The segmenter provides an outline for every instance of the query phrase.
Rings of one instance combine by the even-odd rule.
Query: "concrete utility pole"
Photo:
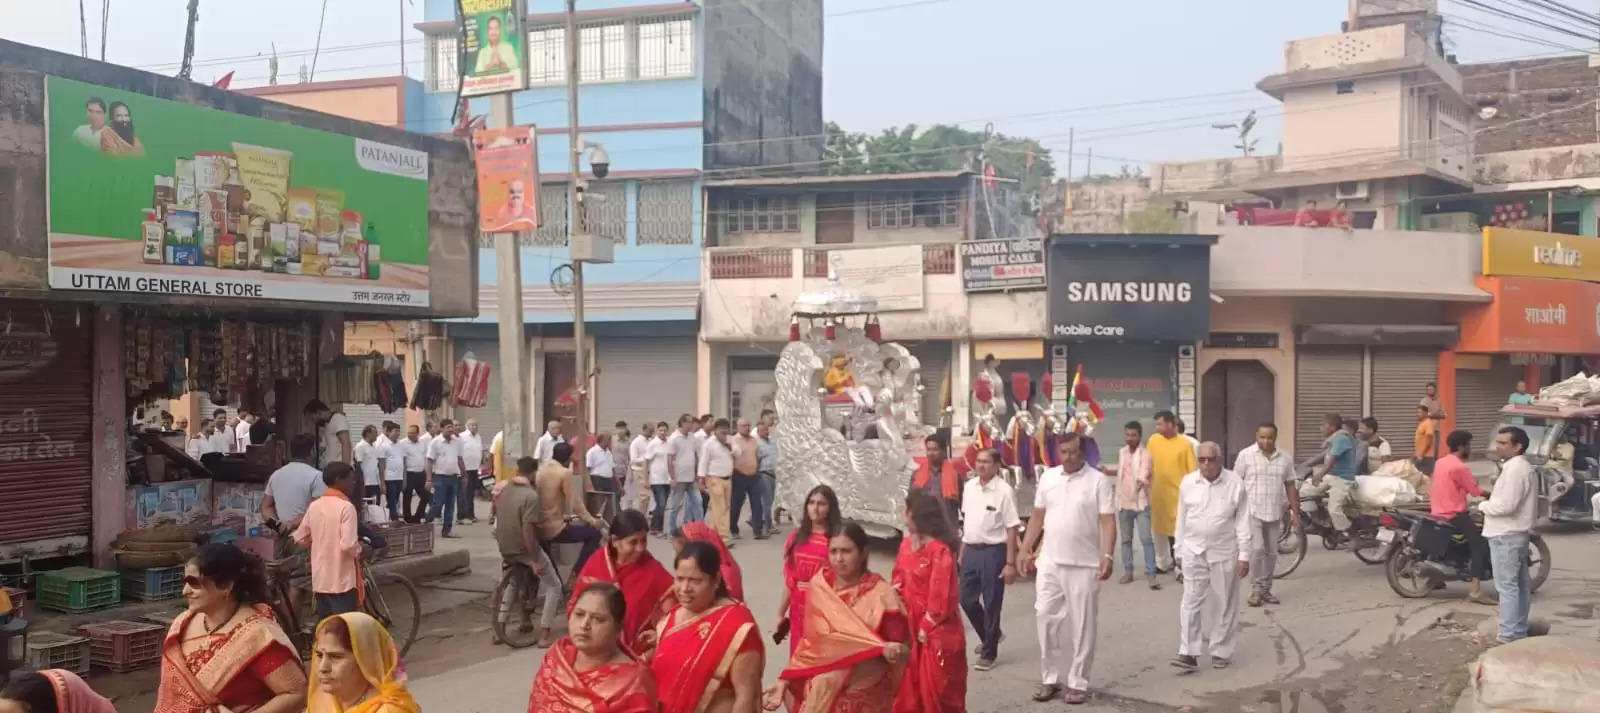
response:
[[[529,367],[526,363],[520,251],[520,233],[506,232],[494,234],[497,273],[496,281],[500,371],[502,384],[503,438],[504,467],[511,468],[518,458],[529,455],[526,400],[529,396],[524,379]],[[500,93],[491,97],[487,127],[492,128],[507,128],[515,124],[512,94]],[[535,144],[527,150],[537,151]]]
[[[569,156],[567,241],[570,252],[583,231],[579,228],[585,219],[580,174],[582,151],[579,129],[579,42],[575,0],[566,0],[565,42]],[[583,261],[574,257],[571,262],[573,277],[575,364],[577,395],[576,436],[587,437],[587,422],[589,371],[586,362],[587,353],[584,302]],[[579,441],[583,451],[574,454],[573,472],[580,477],[586,474],[586,459],[587,443]]]

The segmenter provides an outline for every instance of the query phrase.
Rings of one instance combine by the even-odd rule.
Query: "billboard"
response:
[[[1050,246],[1047,310],[1053,338],[1077,340],[1168,340],[1193,343],[1204,339],[1209,332],[1209,245],[1170,245],[1154,238],[1146,243],[1095,244],[1084,240],[1056,240]]]
[[[118,291],[238,300],[267,299],[428,308],[429,299],[429,156],[426,152],[51,76],[46,79],[48,282],[53,289]]]
[[[958,244],[963,285],[966,292],[976,292],[1044,289],[1046,285],[1044,242],[1042,238],[1010,238],[967,241]]]
[[[459,0],[461,83],[461,97],[473,97],[522,90],[528,87],[526,44],[528,36],[524,6],[520,0]]]
[[[521,126],[502,129],[487,129],[473,132],[479,194],[480,230],[489,233],[534,231],[538,228],[540,215],[538,171],[534,127]]]

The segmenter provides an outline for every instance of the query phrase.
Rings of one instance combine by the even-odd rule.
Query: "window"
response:
[[[610,238],[616,242],[624,242],[626,238],[627,202],[625,183],[612,181],[594,184],[587,189],[584,204],[585,227],[589,234]]]
[[[693,180],[655,180],[639,182],[637,242],[641,245],[694,245],[693,212],[698,200],[698,194]]]
[[[1341,95],[1354,93],[1354,81],[1340,81],[1335,84],[1336,93]]]
[[[530,236],[528,244],[536,246],[563,246],[567,244],[567,186],[563,183],[542,185],[540,191],[540,204],[541,224],[536,231],[526,234]]]
[[[903,228],[913,227],[915,223],[916,203],[916,194],[909,191],[886,191],[870,193],[868,203],[867,228],[872,229]]]
[[[641,20],[637,25],[638,41],[638,75],[640,79],[692,76],[694,52],[693,23],[692,19],[682,17]]]
[[[728,233],[749,232],[800,232],[798,201],[793,196],[772,196],[768,197],[747,197],[727,200],[724,204],[724,224]]]
[[[627,26],[621,22],[602,25],[580,27],[580,76],[582,82],[611,81],[627,79]]]
[[[529,81],[533,85],[561,83],[565,81],[565,58],[564,29],[559,27],[530,30],[528,47]]]
[[[924,191],[916,194],[915,216],[918,224],[928,227],[954,227],[961,224],[962,208],[961,191]]]
[[[459,80],[457,65],[457,39],[455,35],[429,35],[426,39],[426,50],[429,64],[426,68],[427,90],[432,91],[454,91],[457,87]]]

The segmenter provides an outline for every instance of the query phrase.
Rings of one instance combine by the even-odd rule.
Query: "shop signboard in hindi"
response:
[[[474,132],[474,142],[479,194],[480,230],[486,233],[519,232],[535,231],[538,227],[540,215],[538,171],[534,127],[519,126],[502,129],[487,129]]]
[[[1009,238],[959,242],[963,286],[966,292],[1037,290],[1046,288],[1046,276],[1044,242],[1041,238]]]
[[[526,42],[528,37],[525,6],[521,0],[459,0],[461,83],[461,96],[470,97],[518,91],[527,88]]]
[[[228,300],[284,300],[424,309],[429,306],[429,156],[426,152],[55,77],[47,77],[49,284],[53,289],[131,292]]]

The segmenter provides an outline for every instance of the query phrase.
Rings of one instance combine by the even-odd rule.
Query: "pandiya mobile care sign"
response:
[[[210,298],[287,300],[427,308],[429,300],[428,247],[428,156],[425,152],[49,76],[46,81],[48,166],[49,284],[54,289],[132,292]]]

